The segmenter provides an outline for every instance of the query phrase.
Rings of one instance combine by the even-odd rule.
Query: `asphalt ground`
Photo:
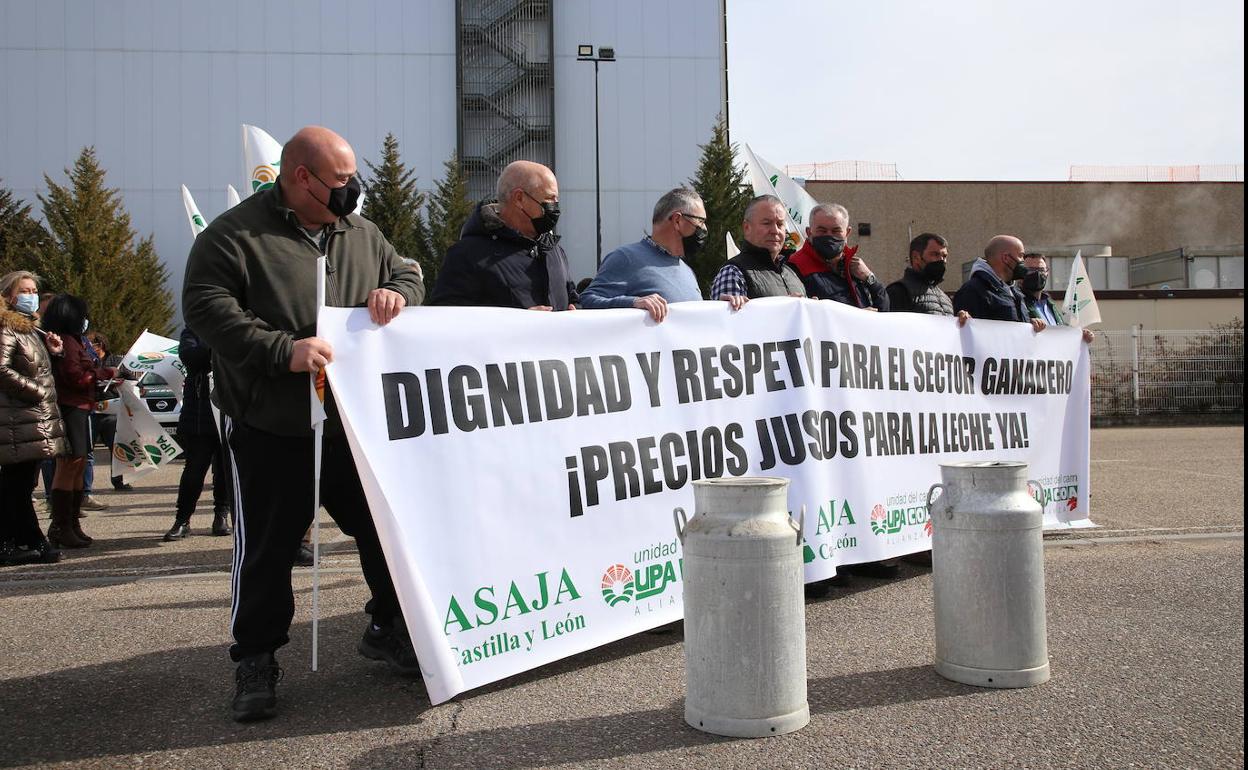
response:
[[[207,495],[192,523],[196,535],[176,544],[159,540],[170,524],[180,464],[142,480],[133,492],[98,494],[110,507],[83,522],[97,544],[54,565],[0,568],[0,767],[502,767],[1242,767],[1244,763],[1243,427],[1123,428],[1093,430],[1092,517],[1101,528],[1046,536],[1047,631],[1053,679],[1033,689],[991,690],[955,684],[935,675],[930,571],[907,563],[899,581],[859,579],[806,606],[811,725],[795,733],[756,741],[704,735],[683,724],[684,669],[681,630],[638,635],[467,693],[433,708],[419,679],[404,679],[355,654],[367,595],[350,541],[328,526],[321,584],[320,671],[310,672],[311,570],[296,569],[297,613],[291,644],[278,654],[287,672],[279,688],[280,716],[268,722],[240,726],[229,719],[234,667],[227,659],[230,539],[208,536]]]

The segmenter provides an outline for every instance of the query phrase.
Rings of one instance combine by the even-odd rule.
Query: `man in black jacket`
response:
[[[1019,238],[1008,235],[997,235],[990,240],[984,251],[984,257],[975,261],[969,278],[956,293],[953,301],[954,309],[960,311],[965,310],[974,318],[1030,323],[1037,332],[1047,327],[1043,320],[1029,317],[1023,294],[1013,285],[1013,281],[1023,278],[1027,271],[1023,262],[1024,246]]]
[[[290,575],[302,535],[313,521],[313,442],[309,378],[317,378],[334,357],[331,344],[315,335],[318,256],[327,258],[326,304],[341,307],[367,307],[374,324],[388,324],[406,306],[419,304],[424,295],[420,275],[403,261],[373,223],[353,213],[360,191],[354,152],[343,138],[322,126],[302,128],[283,148],[279,181],[216,218],[195,238],[187,263],[183,293],[185,320],[213,350],[214,400],[225,415],[225,437],[236,478],[231,658],[238,663],[232,716],[240,722],[276,716],[275,686],[282,673],[272,653],[287,642],[295,607]],[[373,617],[356,649],[367,658],[385,661],[404,674],[420,672],[391,578],[331,390],[326,389],[320,502],[344,533],[355,538],[363,573],[372,596],[365,608]]]
[[[942,236],[932,233],[923,233],[913,238],[909,246],[908,263],[902,278],[888,285],[889,311],[894,312],[909,312],[949,316],[955,315],[952,302],[947,294],[939,287],[945,277],[948,257],[948,243]],[[971,317],[963,310],[956,313],[960,327]]]
[[[576,289],[570,278],[567,257],[553,230],[560,216],[558,184],[553,172],[544,165],[528,161],[516,161],[506,166],[497,183],[497,202],[480,202],[465,224],[459,240],[448,250],[428,304],[456,306],[490,306],[552,311],[575,309]]]

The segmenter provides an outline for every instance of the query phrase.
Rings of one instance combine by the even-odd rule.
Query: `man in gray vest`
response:
[[[712,282],[711,297],[732,302],[735,309],[740,306],[733,297],[753,298],[771,296],[806,296],[805,288],[798,273],[781,252],[786,236],[786,213],[782,201],[774,195],[764,195],[753,198],[746,208],[743,220],[744,243],[739,254],[729,260],[717,274]]]
[[[949,316],[955,315],[951,299],[939,286],[945,276],[948,256],[948,243],[942,236],[932,233],[922,233],[914,238],[909,245],[908,265],[901,279],[890,284],[887,288],[890,312],[910,312]],[[959,326],[963,326],[971,316],[963,309],[956,314]]]

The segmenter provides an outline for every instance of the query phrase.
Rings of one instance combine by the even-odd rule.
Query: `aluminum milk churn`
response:
[[[737,737],[762,737],[795,731],[808,724],[803,567],[800,524],[790,518],[787,501],[788,479],[757,477],[693,481],[696,515],[687,521],[683,508],[674,510],[678,535],[683,545],[684,572],[685,652],[687,683],[685,718],[689,725],[706,732]]]
[[[1050,675],[1047,647],[1042,531],[1043,509],[1028,492],[1026,462],[989,462],[942,463],[942,482],[928,490],[928,509],[933,528],[933,575],[937,673],[948,679],[970,685],[1004,688],[1027,687],[1046,682]],[[933,502],[932,495],[939,488],[944,493]]]

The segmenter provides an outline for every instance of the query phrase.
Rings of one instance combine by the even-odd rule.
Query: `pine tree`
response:
[[[435,189],[429,199],[428,214],[429,247],[432,269],[426,268],[427,287],[431,287],[448,249],[459,239],[460,231],[475,207],[468,197],[466,178],[455,153],[444,164],[444,177],[435,184]]]
[[[30,215],[31,207],[14,196],[11,190],[0,186],[0,276],[14,270],[27,270],[38,273],[39,264],[39,255],[49,238],[46,229]]]
[[[707,212],[708,242],[691,263],[705,297],[716,274],[726,260],[726,232],[732,232],[736,241],[741,243],[740,226],[746,206],[753,196],[752,189],[747,182],[745,170],[736,161],[737,146],[729,141],[727,126],[721,115],[714,126],[711,139],[707,144],[700,146],[702,154],[695,176],[688,181],[702,198]]]
[[[398,141],[392,133],[388,133],[383,141],[382,157],[379,166],[365,160],[371,173],[362,215],[374,223],[402,257],[416,260],[424,271],[427,288],[432,285],[429,276],[428,230],[421,212],[425,203],[425,194],[417,189],[413,170],[407,168],[400,158]]]
[[[93,146],[82,150],[72,169],[67,169],[68,185],[58,185],[45,174],[48,194],[39,196],[50,237],[41,251],[40,270],[49,290],[74,294],[87,301],[92,327],[107,334],[119,350],[129,345],[145,329],[168,336],[174,333],[171,323],[174,313],[173,298],[167,287],[168,272],[156,253],[151,236],[138,240],[117,189],[105,187],[105,171],[100,167]]]

